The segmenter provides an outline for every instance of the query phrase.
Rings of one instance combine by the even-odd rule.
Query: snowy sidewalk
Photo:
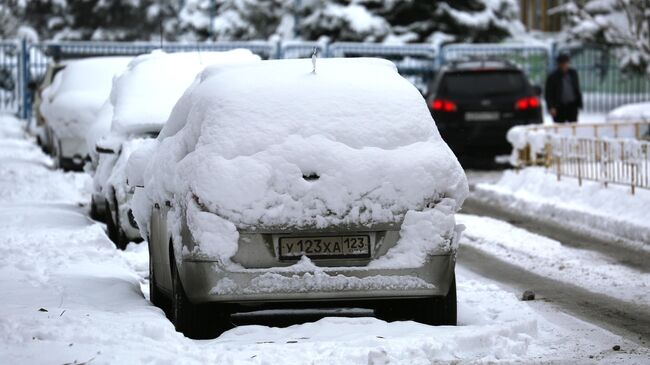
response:
[[[518,172],[510,170],[505,172],[497,183],[480,183],[476,185],[473,198],[504,208],[521,215],[549,222],[590,235],[607,239],[650,252],[650,191],[638,188],[635,195],[630,194],[630,188],[611,184],[606,188],[599,183],[590,181],[583,181],[583,187],[579,186],[576,178],[564,177],[558,182],[556,176],[540,167],[527,167]]]
[[[650,356],[647,350],[599,328],[554,311],[541,302],[521,302],[511,293],[463,269],[458,270],[459,327],[433,327],[411,322],[388,323],[372,318],[325,318],[319,321],[280,328],[255,325],[238,327],[213,340],[193,342],[176,332],[163,313],[146,300],[147,245],[130,245],[126,252],[117,251],[104,233],[103,226],[86,217],[89,177],[84,174],[50,170],[51,162],[22,132],[20,122],[10,117],[0,117],[0,297],[0,364],[57,364],[87,362],[94,364],[206,364],[392,364],[473,363],[487,361],[515,362],[612,363],[640,364]],[[612,344],[622,345],[622,351],[612,351]]]

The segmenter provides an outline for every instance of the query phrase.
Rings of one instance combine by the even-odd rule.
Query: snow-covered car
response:
[[[230,314],[277,304],[335,306],[353,305],[370,307],[383,319],[414,319],[423,323],[455,325],[456,319],[455,254],[462,227],[455,224],[455,215],[469,191],[463,168],[440,136],[419,90],[399,75],[393,63],[378,59],[331,59],[318,60],[313,73],[311,60],[275,60],[243,65],[208,67],[179,100],[153,147],[143,176],[144,188],[136,190],[133,202],[135,218],[149,242],[151,301],[161,306],[166,296],[171,299],[171,317],[177,329],[190,337],[211,337],[228,327]]]
[[[63,71],[59,72],[50,86],[43,90],[40,110],[50,131],[53,142],[51,148],[56,161],[61,168],[68,170],[80,170],[83,166],[89,153],[86,140],[86,132],[96,118],[98,112],[108,97],[111,89],[113,77],[120,74],[132,58],[128,57],[98,57],[73,61],[69,62]]]
[[[51,85],[56,75],[65,68],[66,62],[51,62],[48,66],[40,82],[36,80],[31,81],[30,86],[32,89],[34,96],[33,109],[35,112],[35,124],[33,131],[37,142],[42,148],[44,152],[51,153],[53,144],[51,131],[44,118],[40,110],[43,98],[42,95],[44,90]]]
[[[130,208],[130,202],[134,187],[128,187],[125,172],[126,165],[131,153],[139,147],[147,145],[152,138],[156,138],[175,104],[197,75],[206,65],[258,61],[259,57],[248,50],[238,49],[226,52],[193,52],[169,54],[158,51],[137,57],[130,62],[126,70],[114,80],[109,99],[101,109],[95,122],[88,134],[88,144],[103,136],[93,148],[97,153],[93,160],[97,161],[94,177],[94,189],[91,205],[91,214],[96,218],[103,216],[108,228],[109,236],[119,248],[124,248],[128,242],[142,240]]]

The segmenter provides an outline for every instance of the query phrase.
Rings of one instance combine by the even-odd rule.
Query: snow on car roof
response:
[[[134,133],[158,131],[162,128],[176,102],[202,69],[208,65],[258,61],[260,57],[243,48],[224,52],[202,52],[166,53],[159,51],[137,57],[129,64],[127,70],[114,81],[110,99],[114,107],[111,130],[120,133]]]
[[[106,99],[111,89],[113,77],[121,73],[132,59],[132,57],[95,57],[91,58],[81,59],[66,62],[64,70],[57,74],[56,78],[60,79],[55,89],[52,94],[55,98],[67,92],[75,92],[79,91],[90,92],[103,96],[102,102]]]
[[[391,148],[425,140],[437,134],[429,113],[418,90],[399,75],[391,62],[379,59],[358,58],[354,59],[317,59],[316,74],[312,73],[312,63],[309,59],[264,61],[256,64],[208,67],[201,75],[201,82],[192,92],[192,110],[202,116],[204,132],[199,144],[212,144],[225,156],[252,154],[278,142],[278,138],[294,135],[306,137],[312,135],[322,135],[354,148],[369,147]],[[172,123],[162,133],[166,135],[172,134],[184,124],[185,120],[180,120],[181,126]]]
[[[152,200],[195,195],[205,208],[241,226],[274,226],[287,224],[324,227],[333,224],[368,224],[400,221],[408,209],[422,209],[426,203],[449,197],[457,210],[467,194],[466,178],[456,158],[439,136],[425,102],[417,89],[399,75],[391,62],[374,59],[322,59],[317,61],[316,73],[312,73],[311,60],[293,60],[264,61],[255,64],[209,67],[202,73],[200,82],[193,85],[179,101],[159,137],[159,143],[144,174],[147,194]]]
[[[77,135],[84,136],[86,126],[93,122],[97,113],[110,94],[113,78],[124,70],[132,57],[98,57],[78,60],[69,62],[64,69],[55,76],[52,84],[43,91],[43,102],[41,106],[41,111],[51,126],[60,136],[71,135]]]

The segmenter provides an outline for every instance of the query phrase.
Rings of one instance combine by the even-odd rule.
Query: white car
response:
[[[456,325],[455,255],[462,226],[455,224],[455,215],[468,193],[467,179],[457,159],[441,138],[420,92],[397,72],[394,63],[378,59],[331,59],[316,60],[315,71],[309,59],[263,61],[251,64],[207,67],[195,84],[179,100],[150,152],[143,177],[144,188],[135,190],[133,209],[140,229],[149,239],[151,300],[156,306],[171,301],[171,317],[177,329],[192,338],[213,337],[229,327],[231,313],[265,308],[315,306],[351,306],[372,308],[379,317],[391,320],[412,319],[429,324]]]
[[[110,238],[122,249],[128,242],[141,240],[138,228],[130,209],[130,200],[134,187],[128,187],[125,172],[127,162],[132,152],[141,146],[145,146],[156,137],[169,116],[175,104],[200,71],[208,65],[259,61],[259,57],[247,50],[239,49],[226,52],[210,52],[166,53],[158,51],[137,57],[130,62],[126,70],[114,81],[108,102],[102,107],[94,124],[88,133],[88,143],[92,143],[96,153],[92,159],[97,162],[94,177],[94,190],[91,211],[96,218],[103,216],[107,224]]]
[[[98,112],[110,93],[113,77],[121,73],[132,58],[128,57],[97,57],[68,62],[63,70],[56,74],[52,83],[42,93],[40,111],[50,132],[52,141],[52,152],[59,166],[67,170],[81,170],[89,153],[86,141],[86,133],[96,118]]]

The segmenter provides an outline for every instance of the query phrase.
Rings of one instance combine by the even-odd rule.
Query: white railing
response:
[[[557,175],[558,181],[564,176],[577,178],[579,185],[585,180],[601,182],[605,185],[616,184],[629,186],[633,195],[637,188],[650,189],[650,122],[626,122],[624,123],[590,124],[574,124],[517,127],[509,132],[508,138],[514,146],[512,163],[517,167],[536,166],[543,166]]]

